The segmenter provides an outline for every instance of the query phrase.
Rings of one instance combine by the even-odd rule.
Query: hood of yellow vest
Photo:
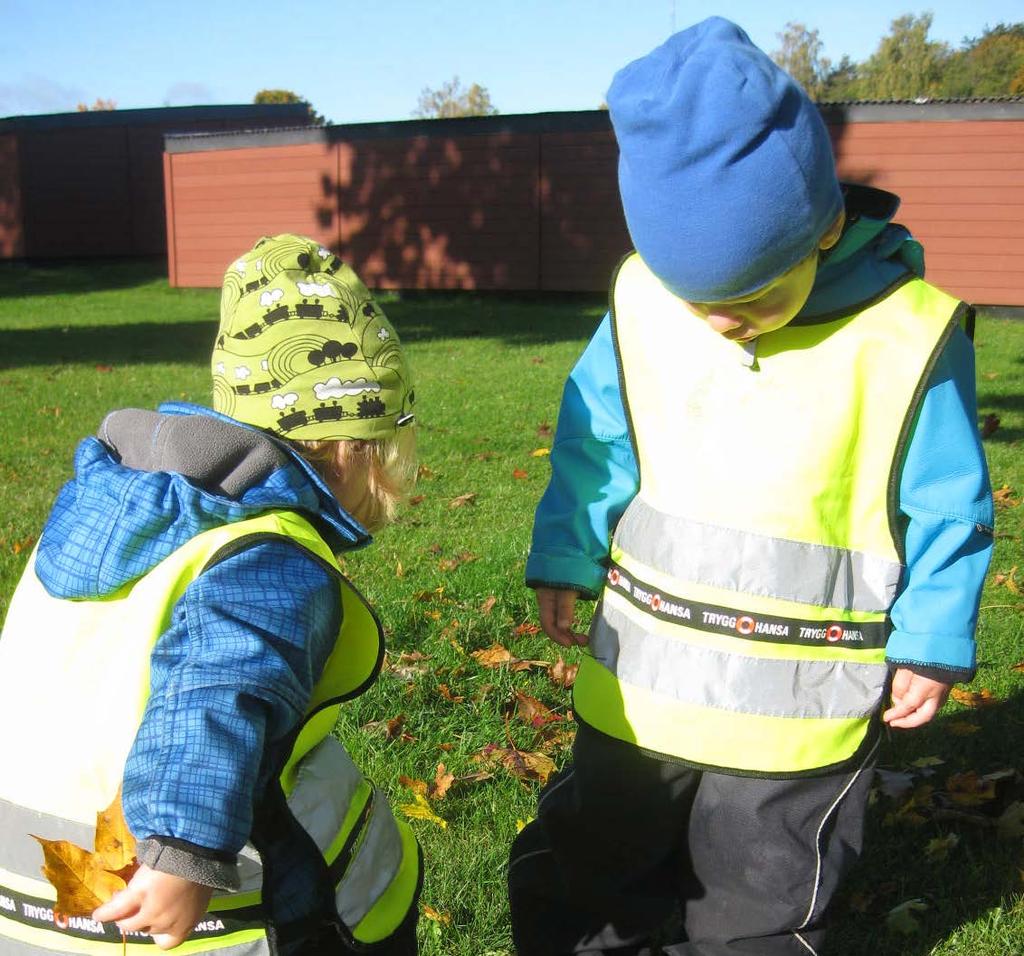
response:
[[[259,431],[198,406],[170,404],[158,410],[122,409],[107,415],[96,437],[85,438],[76,449],[73,478],[61,489],[40,538],[35,572],[51,596],[68,599],[95,599],[108,595],[143,575],[193,537],[214,527],[250,518],[269,510],[294,510],[316,518],[335,552],[362,546],[370,540],[365,530],[343,510],[308,464],[285,445]]]

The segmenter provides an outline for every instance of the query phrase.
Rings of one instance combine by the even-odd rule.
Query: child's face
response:
[[[796,316],[807,300],[816,277],[819,249],[828,249],[837,242],[844,222],[844,217],[840,216],[810,255],[766,286],[747,296],[716,302],[686,302],[688,308],[711,327],[713,331],[732,341],[747,342],[763,334],[782,328]]]

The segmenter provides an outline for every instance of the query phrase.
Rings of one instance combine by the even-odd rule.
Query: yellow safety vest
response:
[[[753,364],[740,345],[720,337],[668,292],[635,253],[620,266],[613,288],[613,325],[627,414],[639,466],[640,488],[615,529],[606,583],[574,690],[574,709],[585,722],[612,736],[702,767],[749,774],[791,775],[842,765],[870,743],[869,731],[887,687],[885,644],[904,563],[896,509],[900,464],[929,373],[965,306],[919,279],[911,279],[859,313],[781,329],[759,337]]]
[[[0,727],[5,728],[4,773],[0,780],[0,951],[6,956],[41,953],[120,954],[123,941],[115,926],[55,912],[55,889],[40,876],[42,854],[30,833],[92,848],[97,811],[109,805],[119,788],[124,766],[148,699],[150,655],[186,588],[210,562],[255,540],[283,536],[305,548],[338,574],[343,616],[340,631],[280,779],[290,812],[318,845],[334,881],[339,915],[357,942],[374,943],[394,933],[413,905],[420,880],[419,851],[409,826],[393,817],[386,799],[360,773],[332,733],[342,701],[363,692],[376,677],[383,657],[382,629],[371,608],[343,576],[333,553],[307,520],[293,512],[273,512],[210,530],[193,538],[142,577],[100,601],[69,601],[50,597],[36,577],[34,554],[13,596],[0,643]],[[239,856],[240,891],[215,894],[206,916],[176,952],[268,956],[272,951],[261,909],[262,869],[257,852],[247,846]],[[139,933],[128,937],[127,953],[154,953],[152,939]]]

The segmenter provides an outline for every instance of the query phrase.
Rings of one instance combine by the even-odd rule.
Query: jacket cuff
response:
[[[177,838],[152,836],[137,842],[136,855],[139,862],[155,870],[186,879],[194,883],[228,891],[236,891],[241,884],[235,855],[210,850]]]
[[[886,647],[886,660],[892,666],[906,667],[926,677],[925,671],[935,670],[949,674],[973,676],[976,664],[975,659],[976,646],[973,636],[945,634],[916,634],[894,630],[888,640]],[[959,681],[966,678],[956,675],[952,680]]]
[[[525,578],[527,586],[532,588],[547,587],[564,590],[576,590],[583,598],[594,600],[600,595],[607,572],[603,566],[584,556],[571,555],[567,556],[531,553],[526,561]]]

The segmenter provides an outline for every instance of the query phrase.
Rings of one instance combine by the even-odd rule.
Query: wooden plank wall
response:
[[[877,122],[853,123],[834,131],[838,170],[842,178],[895,192],[902,200],[897,217],[924,246],[927,278],[968,303],[1024,306],[1024,182],[1024,122],[951,120],[932,122]]]
[[[172,285],[217,285],[227,264],[261,235],[290,230],[313,235],[347,259],[371,286],[386,288],[510,290],[605,290],[616,262],[630,246],[617,196],[615,140],[605,129],[346,139],[343,127],[318,144],[172,152],[166,164],[168,189],[174,188],[174,208],[168,207],[168,229],[176,250]],[[1024,243],[1024,120],[857,122],[831,125],[841,177],[895,191],[904,199],[899,217],[925,245],[929,280],[975,304],[1024,306],[1024,262],[1017,253]]]
[[[0,259],[21,257],[24,253],[22,209],[17,137],[13,134],[0,134]]]

